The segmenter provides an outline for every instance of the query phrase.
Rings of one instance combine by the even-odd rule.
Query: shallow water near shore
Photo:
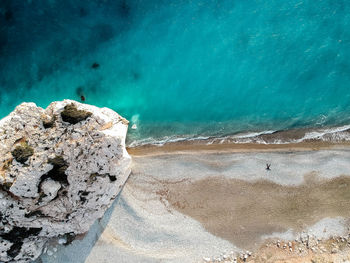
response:
[[[165,139],[194,138],[205,136],[224,136],[237,133],[271,131],[299,128],[331,127],[349,124],[350,110],[349,73],[350,63],[350,35],[348,31],[350,3],[343,1],[316,0],[260,1],[203,1],[199,0],[170,2],[161,0],[75,1],[16,1],[3,1],[0,5],[0,48],[1,60],[0,83],[0,116],[4,117],[18,104],[24,101],[32,101],[43,107],[56,100],[67,98],[79,100],[82,95],[86,98],[86,103],[112,108],[137,125],[138,129],[129,131],[129,143],[161,141]]]

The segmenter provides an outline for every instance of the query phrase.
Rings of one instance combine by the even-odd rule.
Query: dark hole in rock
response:
[[[26,219],[27,218],[35,216],[41,216],[45,215],[41,212],[43,211],[37,210],[36,211],[32,211],[28,213],[25,214]]]
[[[45,129],[52,128],[54,125],[56,118],[56,116],[53,116],[50,120],[48,119],[42,119],[42,122]]]
[[[2,184],[0,184],[0,189],[6,192],[8,192],[10,188],[12,185],[12,183],[10,182],[5,182]]]
[[[80,199],[80,201],[84,204],[85,203],[87,199],[85,197],[81,196]]]
[[[117,181],[116,180],[116,176],[112,175],[108,175],[111,182]]]
[[[8,256],[12,257],[10,258],[15,258],[18,254],[20,251],[23,244],[23,240],[31,236],[37,236],[43,228],[31,228],[19,227],[15,227],[9,232],[1,235],[2,238],[9,241],[13,243],[9,250],[7,252]]]
[[[48,164],[49,163],[53,165],[53,168],[47,173],[42,176],[41,179],[39,186],[39,193],[41,190],[41,184],[45,179],[50,178],[55,181],[68,185],[67,174],[66,176],[65,172],[68,167],[68,165],[64,159],[63,156],[55,156],[57,157],[48,160]]]
[[[51,158],[47,161],[54,166],[54,168],[58,169],[58,172],[62,174],[64,174],[66,170],[68,167],[68,165],[64,159],[63,156],[57,156],[53,158]]]
[[[22,240],[31,236],[37,236],[40,232],[43,229],[41,228],[35,228],[17,227],[16,226],[9,232],[1,235],[2,238],[9,241],[13,243],[19,240]]]
[[[7,252],[7,255],[12,258],[14,258],[20,253],[23,243],[22,241],[19,241],[15,243],[11,245],[11,246]]]
[[[80,191],[79,190],[78,195],[86,196],[91,192],[85,191]]]
[[[29,157],[33,155],[34,151],[32,147],[31,147],[25,142],[20,145],[16,146],[16,147],[11,153],[16,160],[17,161],[23,164],[29,159]]]
[[[109,173],[105,174],[104,174],[95,173],[91,174],[89,178],[89,182],[91,183],[97,179],[97,177],[104,177],[108,176],[111,182],[113,182],[117,180],[116,176],[108,174]]]
[[[64,234],[64,238],[66,239],[66,243],[64,245],[66,246],[72,243],[75,239],[76,235],[72,232]]]
[[[82,110],[78,110],[74,104],[72,103],[73,104],[66,105],[61,113],[62,120],[71,124],[75,124],[86,119],[92,115],[92,113],[87,111]]]

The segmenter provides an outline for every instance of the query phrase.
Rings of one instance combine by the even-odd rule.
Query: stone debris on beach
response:
[[[45,243],[52,238],[59,238],[57,243],[62,244],[72,242],[75,236],[87,232],[95,220],[101,217],[120,191],[129,175],[131,159],[125,148],[125,139],[128,121],[123,118],[115,112],[106,108],[100,108],[68,100],[60,102],[53,102],[45,110],[32,103],[22,103],[9,115],[0,121],[0,136],[1,140],[0,151],[0,224],[0,262],[29,262],[41,255]],[[55,250],[50,249],[46,254],[53,254]]]
[[[203,262],[211,263],[218,262],[234,263],[251,262],[275,262],[284,259],[280,262],[334,262],[326,260],[335,259],[350,260],[350,230],[347,236],[335,236],[325,239],[319,238],[311,233],[308,233],[303,231],[298,238],[292,241],[271,240],[266,242],[261,248],[254,252],[247,251],[243,252],[236,252],[232,251],[229,253],[223,253],[219,256],[207,257],[203,257]],[[305,257],[312,261],[304,261]],[[350,262],[348,261],[338,261],[341,262]],[[270,255],[276,256],[276,258],[274,258]],[[269,258],[266,256],[270,254]]]
[[[235,263],[242,262],[248,262],[248,259],[252,256],[252,252],[248,251],[243,252],[239,253],[232,251],[229,253],[222,253],[221,255],[212,257],[203,257],[203,262],[211,262],[209,263],[218,262]]]

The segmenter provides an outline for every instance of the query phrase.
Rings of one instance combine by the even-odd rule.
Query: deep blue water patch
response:
[[[350,113],[350,2],[325,0],[247,1],[239,0],[191,0],[166,1],[156,0],[83,1],[53,0],[4,0],[0,4],[0,116],[5,116],[21,101],[32,101],[45,108],[51,101],[68,98],[78,100],[83,96],[86,103],[112,108],[138,125],[138,129],[130,132],[131,138],[159,137],[183,134],[200,136],[227,134],[243,131],[349,124]]]

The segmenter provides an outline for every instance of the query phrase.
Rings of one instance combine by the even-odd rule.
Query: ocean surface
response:
[[[163,143],[168,141],[207,138],[247,137],[284,130],[310,130],[306,137],[327,131],[344,131],[342,139],[347,138],[350,121],[350,2],[343,0],[186,0],[26,0],[1,0],[0,5],[0,117],[4,117],[23,101],[32,102],[43,107],[56,100],[71,99],[80,100],[83,95],[86,103],[112,108],[131,121],[127,144],[133,146],[144,143]],[[130,129],[134,123],[138,129]]]

